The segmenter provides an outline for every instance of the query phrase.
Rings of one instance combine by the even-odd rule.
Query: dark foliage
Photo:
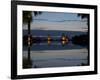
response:
[[[89,14],[78,14],[78,16],[82,18],[82,19],[87,18],[88,20]]]
[[[24,69],[31,68],[32,68],[32,60],[27,60],[29,59],[25,58],[23,60],[23,67]]]
[[[33,16],[32,18],[32,12],[34,15],[35,16],[42,14],[42,12],[38,11],[32,11],[34,12],[30,11],[23,11],[23,21],[24,23],[28,23],[29,20],[32,21]]]
[[[88,47],[89,39],[89,38],[88,34],[84,34],[86,35],[74,36],[72,39],[72,43],[77,45],[86,46]]]
[[[23,21],[24,23],[28,23],[29,20],[32,21],[32,12],[30,11],[23,11]]]

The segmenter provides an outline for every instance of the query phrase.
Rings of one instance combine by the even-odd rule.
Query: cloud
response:
[[[35,29],[44,30],[60,30],[73,31],[87,31],[87,23],[84,21],[85,22],[73,21],[59,22],[48,22],[42,21],[38,21],[36,22],[32,22],[31,25],[31,29]],[[23,29],[27,29],[27,26],[25,25],[23,25]]]

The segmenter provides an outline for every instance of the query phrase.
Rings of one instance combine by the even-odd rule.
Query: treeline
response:
[[[89,39],[89,35],[88,34],[84,34],[82,35],[71,37],[73,38],[69,41],[72,41],[72,43],[77,45],[84,46],[88,47]],[[39,43],[48,41],[48,37],[32,37],[32,34],[30,37],[30,41],[31,45],[34,43]],[[27,45],[28,41],[28,36],[26,34],[23,38],[23,45]],[[62,37],[58,38],[54,37],[56,38],[51,38],[50,41],[62,41]],[[69,40],[69,38],[67,37],[65,38]]]
[[[84,34],[79,36],[74,36],[72,39],[72,43],[78,45],[84,46],[88,47],[89,39],[89,35],[88,34]]]
[[[63,34],[62,36],[58,38],[57,36],[56,38],[56,36],[52,38],[49,34],[47,37],[42,37],[44,36],[41,37],[36,36],[38,37],[36,37],[31,35],[30,37],[30,41],[31,45],[33,43],[40,43],[48,41],[68,41],[69,40],[68,37]],[[27,45],[28,43],[28,37],[29,36],[25,35],[23,37],[23,45]]]

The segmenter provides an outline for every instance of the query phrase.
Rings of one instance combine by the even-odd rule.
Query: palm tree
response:
[[[89,28],[89,20],[90,22],[89,18],[89,14],[82,14],[80,13],[77,15],[83,19],[87,18],[85,19],[87,19],[87,24]]]
[[[30,24],[32,21],[33,20],[34,20],[32,16],[33,13],[34,17],[42,13],[43,12],[37,11],[32,11],[34,12],[30,11],[23,11],[23,23],[27,23],[28,25],[28,35],[29,37],[31,33],[30,32]]]
[[[42,13],[43,12],[37,11],[23,11],[23,23],[24,23],[28,24],[28,37],[27,42],[28,40],[28,59],[30,62],[30,50],[31,38],[31,29],[29,28],[31,28],[30,24],[32,21],[33,19],[34,21],[33,17],[34,17]],[[33,15],[35,16],[32,16]]]

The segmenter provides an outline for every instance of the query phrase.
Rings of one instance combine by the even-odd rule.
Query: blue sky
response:
[[[33,16],[33,22],[31,24],[31,29],[38,29],[42,30],[40,29],[47,30],[59,30],[74,31],[87,31],[87,22],[85,18],[84,20],[79,17],[78,17],[76,13],[69,13],[55,12],[42,12],[42,14],[35,17],[34,18],[34,13]]]
[[[63,21],[63,20],[81,20],[81,18],[77,16],[77,14],[74,13],[61,13],[61,12],[58,13],[58,12],[43,12],[41,15],[38,15],[37,17],[35,17],[35,19],[45,19],[45,20],[49,20],[49,21]],[[34,17],[33,18],[34,18]]]

